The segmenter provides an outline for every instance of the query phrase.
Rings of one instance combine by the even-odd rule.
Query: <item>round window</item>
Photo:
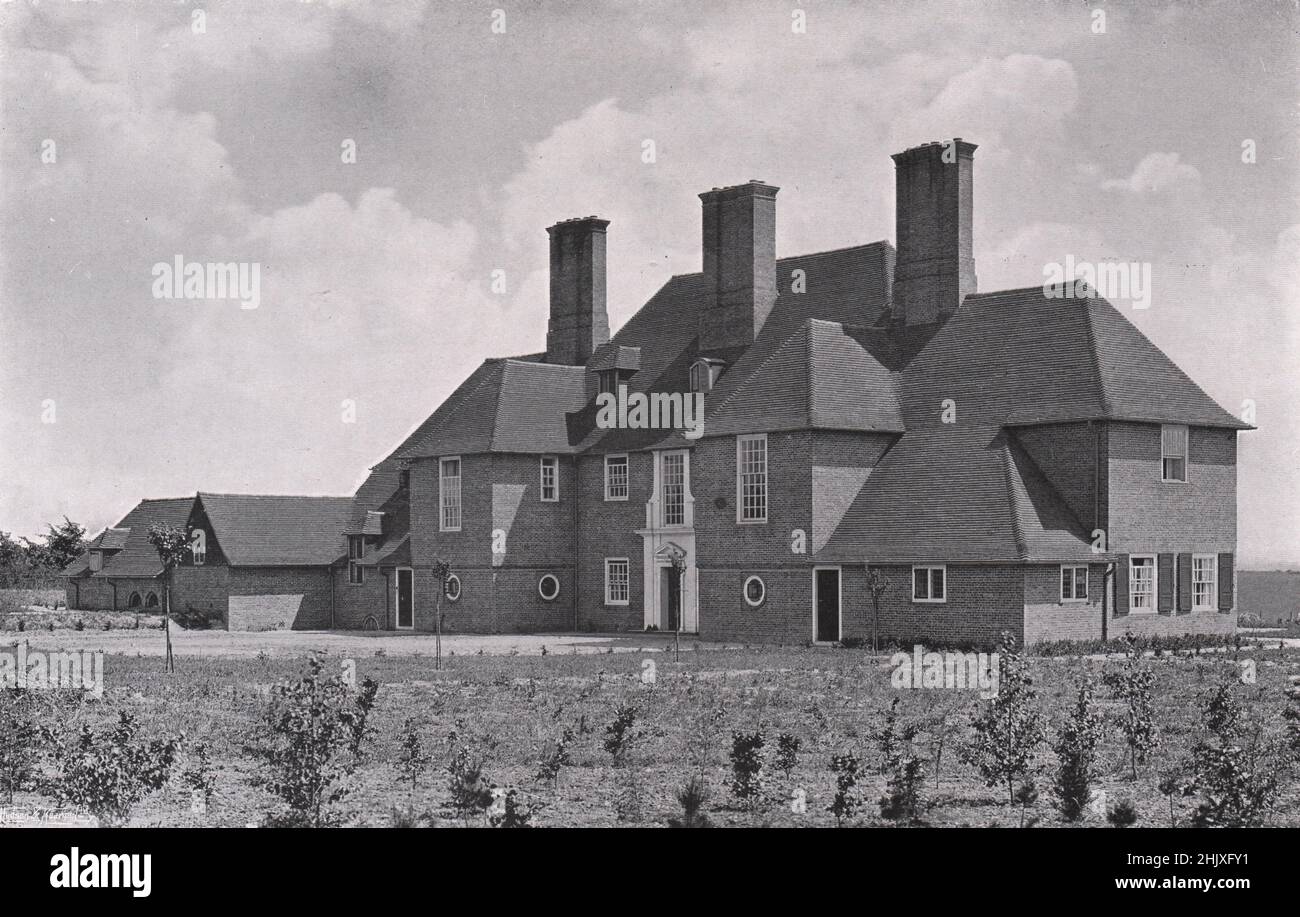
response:
[[[445,594],[450,601],[454,602],[458,600],[461,594],[461,583],[457,575],[453,574],[447,578],[445,585]]]
[[[557,578],[551,574],[546,574],[541,577],[538,583],[538,592],[541,598],[546,601],[552,601],[558,596],[560,589],[560,584]]]
[[[744,595],[745,599],[750,606],[759,606],[764,602],[766,593],[766,587],[764,582],[759,576],[751,576],[745,581],[744,588]]]

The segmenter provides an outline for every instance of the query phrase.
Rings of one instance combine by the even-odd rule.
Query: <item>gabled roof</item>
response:
[[[415,441],[396,455],[399,459],[492,452],[537,453],[569,453],[575,451],[570,439],[565,414],[581,409],[586,399],[585,367],[541,363],[517,359],[498,359],[486,361],[457,391],[457,403]]]
[[[949,428],[904,434],[869,475],[863,487],[823,549],[816,556],[818,560],[869,563],[966,562],[1096,562],[1108,556],[1094,554],[1083,527],[1029,459],[1002,429],[992,425],[963,429]]]
[[[183,527],[187,523],[194,501],[193,497],[143,500],[114,526],[101,533],[91,544],[106,552],[101,570],[90,575],[102,578],[129,577],[153,577],[162,572],[163,567],[155,548],[148,542],[148,530],[152,525],[161,524]],[[89,571],[89,550],[65,571],[65,575],[76,576]],[[112,550],[108,545],[118,545]]]
[[[641,370],[641,356],[639,347],[621,345],[611,341],[598,347],[587,364],[587,371],[592,372],[608,370],[624,370],[633,372]]]
[[[214,530],[213,533],[230,566],[313,566],[330,564],[339,559],[344,551],[344,529],[348,524],[353,498],[282,495],[245,495],[201,493],[197,496]]]
[[[814,429],[890,432],[904,431],[894,375],[871,353],[884,347],[883,332],[810,318],[780,344],[761,364],[727,393],[714,395],[715,409],[706,411],[705,436],[781,430]]]
[[[412,564],[409,534],[404,534],[399,537],[387,540],[367,551],[360,560],[362,566],[370,567],[387,566],[403,566]]]
[[[1107,301],[1101,298],[1059,298],[1045,295],[1042,286],[971,295],[904,371],[904,410],[908,429],[930,428],[941,422],[941,403],[950,398],[955,404],[959,423],[1019,425],[1092,419],[1177,423],[1245,429],[1250,428],[1219,406]]]

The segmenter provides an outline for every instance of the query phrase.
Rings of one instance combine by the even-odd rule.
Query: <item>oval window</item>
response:
[[[751,576],[745,581],[744,588],[744,595],[745,599],[750,606],[759,606],[765,601],[766,589],[764,581],[759,576]]]
[[[450,601],[454,602],[458,600],[461,594],[461,583],[457,575],[453,574],[447,578],[445,585],[445,594]]]
[[[541,598],[546,601],[552,601],[558,596],[560,589],[560,585],[558,580],[553,574],[546,574],[539,579],[538,586],[538,591]]]

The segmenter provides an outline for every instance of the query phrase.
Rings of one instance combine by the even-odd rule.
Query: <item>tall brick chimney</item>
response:
[[[703,205],[703,273],[707,299],[699,315],[699,351],[704,352],[752,344],[777,299],[775,252],[776,187],[753,179],[745,184],[708,191],[700,195]]]
[[[966,295],[976,292],[977,286],[972,238],[973,154],[977,146],[957,138],[951,141],[929,143],[892,155],[896,166],[896,234],[897,256],[893,289],[893,309],[896,322],[903,325],[921,325],[945,320],[957,310]]]
[[[573,365],[584,365],[595,349],[609,340],[610,333],[606,302],[606,229],[610,222],[593,216],[562,221],[546,229],[550,238],[550,306],[546,352],[546,362]]]

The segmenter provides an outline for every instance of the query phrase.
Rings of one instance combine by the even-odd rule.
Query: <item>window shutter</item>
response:
[[[1114,616],[1125,615],[1129,613],[1129,593],[1130,559],[1129,555],[1120,555],[1116,568],[1115,579],[1115,603]]]
[[[1193,605],[1192,578],[1193,556],[1189,553],[1178,554],[1178,596],[1177,607],[1178,613],[1187,613],[1191,611]]]
[[[1158,555],[1157,561],[1158,569],[1158,579],[1157,588],[1158,594],[1157,611],[1161,614],[1172,613],[1174,605],[1173,594],[1174,579],[1173,562],[1174,556],[1171,554],[1163,553]]]
[[[1218,558],[1218,609],[1222,612],[1231,611],[1233,607],[1234,587],[1233,578],[1234,572],[1233,553],[1219,553]]]

